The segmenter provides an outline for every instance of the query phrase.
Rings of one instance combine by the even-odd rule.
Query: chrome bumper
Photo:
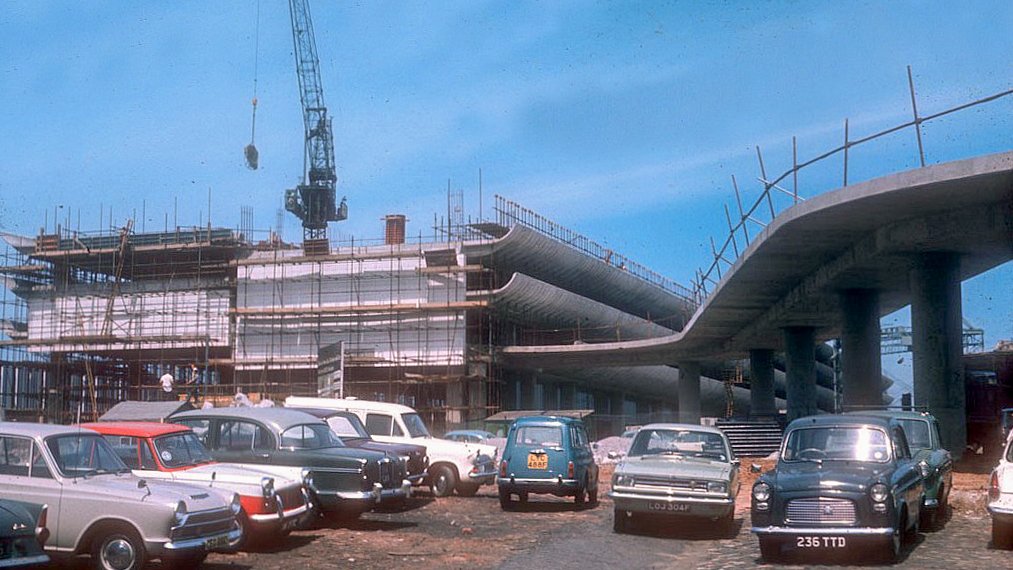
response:
[[[397,500],[409,498],[411,495],[411,490],[412,484],[410,480],[404,479],[400,487],[392,489],[381,489],[379,500],[381,502],[392,500]]]
[[[227,536],[228,543],[230,547],[235,547],[242,537],[242,530],[237,527],[225,534],[220,534],[203,537],[198,537],[164,543],[161,548],[166,551],[173,552],[196,549],[204,549],[207,542],[217,539],[223,536]]]
[[[841,535],[854,536],[890,536],[894,534],[894,527],[846,527],[842,528],[824,527],[780,527],[768,526],[766,527],[752,527],[751,532],[758,535],[776,535],[787,536],[808,535],[831,536]]]
[[[674,502],[713,506],[733,506],[735,503],[734,499],[728,498],[667,495],[654,495],[611,491],[607,495],[614,500],[643,501],[672,503]]]
[[[989,513],[994,516],[1013,516],[1013,506],[1005,506],[991,505],[986,506]]]

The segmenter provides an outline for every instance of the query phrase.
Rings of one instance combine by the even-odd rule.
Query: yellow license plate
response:
[[[548,456],[545,454],[539,454],[531,453],[528,455],[527,466],[530,469],[546,470],[548,466]]]
[[[206,550],[212,550],[221,549],[229,547],[229,539],[228,535],[221,535],[206,540],[204,544]]]

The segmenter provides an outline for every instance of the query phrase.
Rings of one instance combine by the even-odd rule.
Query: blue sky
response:
[[[923,115],[1012,87],[1013,13],[1008,2],[485,2],[316,2],[312,5],[326,101],[333,117],[340,188],[349,201],[350,220],[330,227],[335,238],[378,239],[384,213],[407,213],[411,235],[430,234],[434,212],[445,212],[447,182],[464,191],[468,214],[478,215],[478,169],[482,169],[486,216],[494,193],[513,199],[685,284],[708,259],[709,237],[724,238],[723,204],[734,204],[730,176],[735,174],[748,198],[758,195],[755,145],[761,145],[769,173],[789,168],[791,135],[797,135],[802,159],[841,143],[845,117],[854,138],[911,118],[905,66],[912,65]],[[259,52],[255,48],[257,0],[218,2],[54,2],[1,0],[0,5],[0,230],[34,234],[54,208],[87,231],[98,228],[100,204],[120,225],[135,209],[147,230],[161,229],[178,199],[180,225],[206,220],[208,188],[212,191],[211,216],[216,225],[238,226],[240,205],[254,208],[256,228],[273,227],[283,192],[301,178],[302,127],[286,1],[260,0]],[[1008,99],[925,127],[924,136],[929,163],[1013,149],[1013,101]],[[1013,335],[1013,268],[1008,265],[964,284],[965,316],[986,331],[988,344]],[[851,153],[849,179],[854,182],[918,165],[914,134],[906,131]],[[800,175],[803,196],[838,187],[842,163],[833,159]],[[262,169],[248,171],[241,150],[249,142],[255,53],[259,53],[257,137]],[[285,236],[300,240],[298,221],[286,213]]]

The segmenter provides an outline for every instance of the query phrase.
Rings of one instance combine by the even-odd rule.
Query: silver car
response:
[[[0,485],[6,498],[48,505],[50,538],[46,544],[47,550],[70,554],[91,554],[95,568],[114,570],[137,570],[153,557],[188,567],[200,564],[209,551],[227,549],[238,542],[242,534],[235,519],[241,505],[236,494],[225,495],[214,489],[160,481],[148,481],[133,475],[99,434],[87,429],[40,424],[0,422]]]
[[[724,530],[730,530],[734,516],[735,498],[740,486],[739,462],[733,455],[726,436],[717,429],[698,425],[680,424],[649,424],[639,429],[626,456],[615,468],[610,495],[614,502],[614,532],[625,532],[635,516],[649,514],[678,518],[699,518],[719,521]]]

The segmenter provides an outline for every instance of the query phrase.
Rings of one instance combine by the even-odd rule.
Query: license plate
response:
[[[211,538],[207,539],[204,543],[205,549],[210,550],[222,549],[229,547],[229,539],[228,535],[221,535]]]
[[[800,536],[796,538],[796,547],[805,549],[842,548],[846,547],[846,536]]]
[[[527,466],[530,469],[546,470],[548,466],[548,456],[545,454],[539,454],[531,453],[528,455]]]
[[[681,503],[669,503],[655,502],[653,503],[649,503],[649,510],[654,511],[677,512],[690,512],[690,505]]]

